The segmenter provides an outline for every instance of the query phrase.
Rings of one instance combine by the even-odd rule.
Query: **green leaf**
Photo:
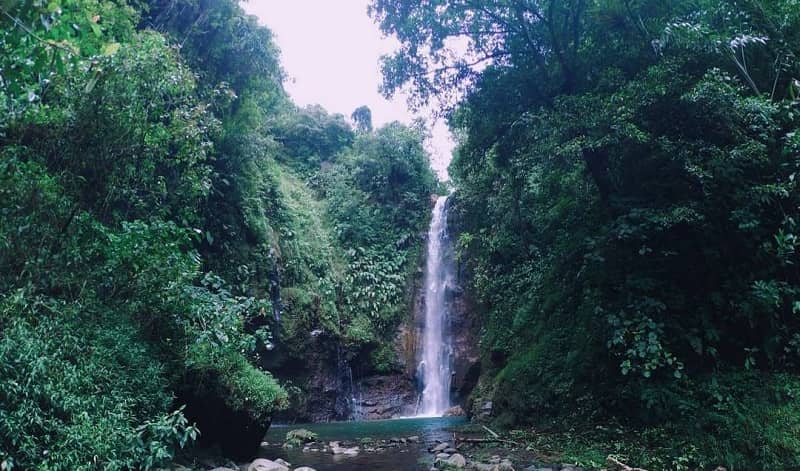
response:
[[[103,46],[102,50],[102,54],[108,56],[112,56],[118,52],[120,48],[120,43],[114,42],[112,43],[108,43]]]

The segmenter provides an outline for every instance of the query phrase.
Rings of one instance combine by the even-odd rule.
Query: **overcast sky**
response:
[[[382,37],[378,27],[367,14],[368,0],[249,0],[242,5],[246,11],[257,16],[261,22],[272,30],[281,52],[282,63],[288,77],[286,89],[298,105],[320,104],[329,111],[339,113],[349,117],[353,110],[364,104],[371,108],[374,126],[379,126],[395,120],[410,124],[414,116],[409,111],[403,96],[398,96],[389,102],[377,91],[381,80],[379,60],[381,55],[392,52],[398,45],[394,39]],[[445,179],[453,145],[445,124],[440,122],[432,131],[434,139],[428,144],[433,154],[433,168]]]

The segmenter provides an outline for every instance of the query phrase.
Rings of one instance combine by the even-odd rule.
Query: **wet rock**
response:
[[[232,469],[227,467],[217,467],[215,468],[214,468],[210,471],[236,471]],[[175,471],[182,471],[189,468],[175,468]]]
[[[265,459],[257,459],[248,466],[247,471],[289,471],[288,467],[273,461]]]
[[[454,448],[450,447],[449,447],[442,451],[444,451],[444,453],[453,454],[458,452],[458,450]]]
[[[452,467],[460,468],[464,468],[466,465],[466,459],[460,454],[456,453],[447,459],[447,464]]]
[[[419,443],[420,441],[420,440],[419,436],[410,436],[412,437],[408,437],[408,441],[414,443]]]
[[[464,410],[460,405],[456,405],[456,406],[450,408],[445,411],[443,415],[445,417],[457,417],[466,416],[466,414]]]
[[[356,404],[359,410],[360,418],[368,420],[386,419],[413,414],[416,401],[416,391],[413,381],[409,376],[402,374],[392,374],[388,375],[374,375],[363,378],[357,382],[357,388],[359,395],[359,399]]]
[[[435,456],[435,460],[438,461],[443,461],[449,459],[451,455],[448,453],[439,453]]]
[[[300,467],[295,469],[294,471],[316,471],[315,469],[310,467],[307,467],[303,466],[305,467]]]
[[[513,464],[510,460],[506,459],[504,459],[498,464],[499,471],[515,471]]]
[[[442,452],[448,448],[450,448],[450,444],[446,442],[444,442],[437,445],[430,449],[431,454],[432,453],[438,453]]]
[[[359,450],[360,450],[358,446],[354,447],[345,447],[340,445],[340,442],[334,441],[329,443],[331,453],[335,455],[355,456],[359,454]]]
[[[274,462],[287,467],[291,468],[292,464],[282,459],[278,458],[279,459],[274,460]]]

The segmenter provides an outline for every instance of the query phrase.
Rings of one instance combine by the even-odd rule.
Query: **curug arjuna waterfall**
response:
[[[449,329],[450,311],[446,294],[448,288],[453,282],[454,268],[449,252],[449,241],[447,229],[447,196],[442,196],[437,199],[433,212],[428,237],[426,269],[424,276],[424,322],[421,360],[419,366],[422,378],[423,390],[418,415],[427,417],[440,416],[450,407],[451,361],[452,348]]]

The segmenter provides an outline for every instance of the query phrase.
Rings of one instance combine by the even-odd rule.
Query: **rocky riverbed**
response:
[[[385,470],[410,471],[414,470],[445,471],[585,471],[581,467],[571,464],[548,464],[537,463],[528,458],[520,458],[519,454],[495,454],[487,456],[486,449],[460,445],[451,441],[435,440],[427,443],[418,435],[380,439],[365,437],[355,440],[316,441],[302,429],[298,435],[307,437],[307,441],[290,441],[281,443],[262,442],[262,454],[269,454],[270,458],[260,457],[248,463],[238,464],[229,462],[216,466],[211,459],[189,466],[177,466],[174,471],[326,471]],[[284,458],[293,456],[292,463]],[[275,452],[282,449],[282,453]]]
[[[604,454],[591,459],[593,467],[569,463],[568,454],[559,451],[566,442],[558,434],[524,431],[499,436],[485,427],[468,423],[464,417],[442,417],[438,418],[417,418],[374,421],[272,426],[250,461],[234,463],[220,458],[212,453],[205,458],[196,454],[172,471],[310,471],[457,471],[464,470],[487,471],[583,471],[603,469],[610,471],[630,471],[634,469],[610,458],[604,464]],[[579,446],[592,446],[589,442]]]

